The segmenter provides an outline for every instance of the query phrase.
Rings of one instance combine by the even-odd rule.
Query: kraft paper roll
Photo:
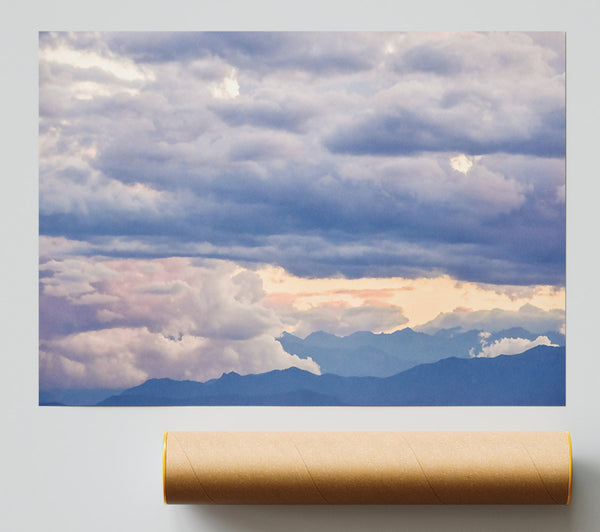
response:
[[[571,446],[569,432],[169,432],[164,435],[163,478],[165,503],[220,504],[569,504],[572,472]]]

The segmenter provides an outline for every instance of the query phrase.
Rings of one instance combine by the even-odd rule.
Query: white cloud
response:
[[[326,303],[303,310],[299,310],[292,307],[278,309],[283,320],[290,325],[288,329],[296,335],[302,337],[319,330],[342,336],[348,335],[358,331],[370,331],[375,333],[388,332],[398,329],[408,321],[401,308],[393,305],[365,305],[354,307],[339,303]]]
[[[87,81],[79,82],[72,85],[70,89],[74,97],[79,100],[91,100],[96,97],[103,97],[113,96],[116,94],[123,92],[131,96],[135,95],[139,92],[136,88],[115,86],[116,85],[103,84]]]
[[[466,175],[469,172],[473,165],[473,161],[470,158],[463,154],[457,156],[450,159],[450,165],[453,169]]]
[[[262,281],[257,274],[228,261],[175,258],[151,260],[106,260],[78,257],[65,260],[50,260],[40,266],[42,290],[40,301],[42,326],[45,319],[53,320],[53,338],[41,338],[40,365],[42,387],[119,387],[136,385],[151,377],[203,380],[219,377],[223,372],[257,373],[294,366],[317,373],[320,367],[311,360],[288,355],[274,339],[285,328],[277,314],[263,305]],[[70,332],[61,336],[55,334],[61,330]],[[83,318],[73,321],[74,312]]]
[[[470,330],[482,330],[496,332],[514,327],[521,327],[533,333],[539,334],[551,331],[563,332],[565,320],[565,309],[543,310],[530,304],[525,304],[516,311],[497,309],[472,311],[464,308],[458,308],[450,312],[443,312],[429,322],[416,328],[417,330],[431,334],[441,329],[458,327],[463,332]]]
[[[82,161],[72,179],[59,175],[46,167],[47,171],[44,178],[40,180],[40,214],[45,215],[60,213],[72,213],[88,215],[100,215],[105,212],[143,214],[149,218],[160,210],[168,212],[173,196],[169,192],[159,191],[146,184],[139,183],[125,184],[117,180],[109,179],[99,172],[92,170]]]
[[[51,276],[42,278],[40,282],[43,288],[44,294],[56,297],[66,297],[75,301],[85,294],[95,296],[93,302],[97,304],[99,295],[92,284],[118,275],[115,271],[100,262],[70,258],[63,260],[51,260],[39,266],[40,272],[49,272]]]
[[[470,355],[474,357],[481,357],[492,358],[501,355],[513,355],[522,353],[532,348],[540,345],[549,346],[554,346],[547,336],[539,336],[534,340],[530,340],[523,338],[513,338],[507,337],[497,340],[490,344],[486,343],[485,338],[489,337],[489,333],[488,336],[484,337],[481,342],[482,346],[481,351],[475,355],[473,348],[470,351]]]
[[[137,385],[152,377],[163,377],[181,380],[185,379],[203,381],[219,377],[225,372],[235,371],[241,374],[256,373],[293,366],[316,373],[320,373],[319,366],[309,358],[305,359],[286,353],[278,342],[268,335],[262,335],[249,341],[232,341],[188,335],[173,339],[150,331],[146,327],[132,328],[117,327],[108,329],[82,332],[45,342],[40,359],[41,381],[45,387],[129,387]]]
[[[421,202],[439,204],[451,204],[478,218],[484,213],[488,214],[509,212],[523,205],[527,195],[532,189],[530,184],[521,182],[508,172],[503,172],[499,169],[488,168],[486,158],[479,156],[468,157],[464,154],[448,159],[448,153],[393,157],[364,155],[360,158],[341,159],[341,177],[352,182],[368,182],[384,190],[387,195],[400,197],[408,191]]]
[[[230,74],[230,75],[223,78],[220,83],[212,84],[210,88],[211,93],[214,98],[228,100],[237,98],[240,93],[240,87],[237,79],[235,69]]]
[[[39,255],[42,260],[47,257],[61,257],[69,255],[80,255],[89,252],[91,245],[87,242],[69,239],[61,236],[54,237],[53,236],[39,235]]]
[[[57,47],[47,46],[41,47],[39,52],[40,68],[45,70],[50,66],[57,70],[62,69],[62,73],[70,82],[64,90],[77,100],[89,101],[99,97],[110,97],[120,94],[135,96],[139,94],[141,86],[156,79],[154,72],[146,65],[137,64],[129,59],[116,55],[105,50],[101,54],[97,51],[71,48],[63,44]],[[91,79],[80,79],[84,71]]]
[[[153,72],[146,67],[142,68],[132,61],[122,57],[112,56],[104,56],[94,51],[69,48],[65,46],[41,48],[39,54],[40,61],[47,61],[71,66],[76,68],[87,69],[97,68],[109,73],[122,80],[129,81],[136,81],[154,79]]]

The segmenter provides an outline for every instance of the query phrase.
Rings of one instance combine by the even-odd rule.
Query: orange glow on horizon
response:
[[[409,321],[396,328],[414,327],[427,323],[442,313],[461,308],[473,311],[492,309],[515,311],[527,304],[546,310],[565,309],[565,288],[546,285],[525,286],[509,285],[495,285],[458,281],[447,276],[411,279],[397,277],[391,278],[362,278],[358,279],[330,278],[307,279],[294,276],[279,267],[267,266],[257,272],[261,278],[266,295],[265,302],[275,307],[286,305],[302,310],[333,304],[349,307],[358,307],[365,305],[401,307]]]

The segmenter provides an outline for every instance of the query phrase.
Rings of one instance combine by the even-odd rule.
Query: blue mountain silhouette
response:
[[[470,349],[477,353],[481,350],[482,330],[473,330],[466,332],[460,332],[459,328],[441,330],[432,335],[406,328],[390,334],[361,331],[344,337],[340,337],[320,331],[311,334],[304,339],[285,332],[278,340],[286,352],[297,355],[302,358],[310,357],[319,364],[322,373],[331,373],[342,376],[391,376],[415,366],[451,357],[470,358]],[[490,344],[502,338],[521,338],[533,340],[540,335],[523,329],[515,327],[492,334],[484,340]],[[564,345],[565,339],[564,335],[554,332],[543,333],[553,344]]]
[[[518,355],[503,355],[493,358],[465,358],[449,357],[433,363],[419,365],[389,377],[347,377],[331,374],[317,375],[295,368],[242,376],[232,371],[208,382],[180,381],[169,379],[151,379],[140,385],[103,400],[100,405],[369,405],[373,406],[394,405],[432,406],[487,405],[537,405],[565,405],[565,347],[538,346]]]

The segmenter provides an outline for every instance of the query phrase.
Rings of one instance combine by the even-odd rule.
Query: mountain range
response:
[[[294,367],[259,374],[243,375],[232,372],[206,382],[153,379],[101,401],[100,405],[344,405],[450,406],[469,405],[475,406],[530,405],[556,406],[565,404],[565,347],[538,346],[518,355],[503,355],[493,358],[460,358],[452,356],[432,363],[421,364],[388,377],[364,376],[345,376],[330,374],[317,375]]]
[[[408,328],[403,329],[390,334],[363,331],[341,337],[321,331],[315,332],[303,339],[285,332],[278,339],[285,351],[303,358],[310,357],[320,366],[322,373],[331,373],[342,376],[391,376],[421,364],[435,362],[442,359],[451,357],[470,358],[470,349],[477,353],[481,350],[482,339],[489,345],[504,338],[520,338],[533,341],[540,335],[518,327],[489,334],[476,329],[461,333],[460,328],[441,330],[431,335]],[[562,346],[566,343],[564,335],[552,331],[541,334],[549,338],[552,344]]]

